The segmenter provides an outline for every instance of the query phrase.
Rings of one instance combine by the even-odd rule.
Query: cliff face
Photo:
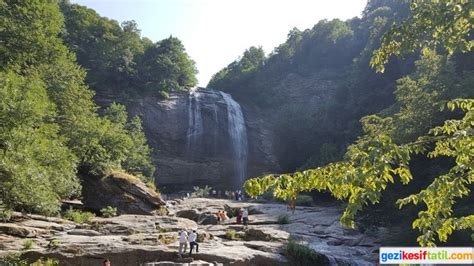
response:
[[[166,188],[177,191],[198,186],[208,185],[220,189],[237,189],[241,184],[237,172],[242,169],[244,178],[251,177],[279,170],[273,150],[272,141],[273,136],[268,126],[255,108],[246,106],[241,107],[245,128],[232,127],[232,125],[239,122],[238,110],[227,101],[221,92],[209,89],[199,88],[191,95],[184,93],[172,93],[168,99],[161,99],[154,97],[145,97],[132,102],[123,102],[128,108],[130,115],[140,115],[143,121],[144,130],[150,146],[155,150],[153,154],[157,169],[155,176],[157,185],[161,189]],[[112,97],[97,96],[96,101],[103,107],[114,101]],[[248,146],[239,150],[235,147]],[[242,132],[246,135],[244,142]],[[245,160],[246,164],[241,163]]]

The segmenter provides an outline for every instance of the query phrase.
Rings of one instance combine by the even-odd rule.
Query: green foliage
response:
[[[206,186],[202,188],[197,186],[194,186],[194,192],[192,192],[191,197],[196,197],[194,198],[203,197],[208,197],[210,194],[211,189],[212,191],[212,187],[206,185]]]
[[[41,258],[34,262],[29,266],[55,266],[60,265],[60,261],[58,259],[52,258]]]
[[[135,21],[126,21],[121,24],[113,20],[100,16],[93,9],[63,1],[60,6],[65,18],[65,30],[61,36],[69,48],[77,54],[78,63],[85,68],[90,70],[87,74],[87,81],[99,94],[108,94],[112,93],[116,95],[122,92],[133,92],[144,93],[148,91],[157,92],[157,96],[167,92],[185,90],[197,84],[195,63],[190,59],[178,38],[170,37],[154,44],[148,38],[141,38],[140,31]]]
[[[92,100],[93,94],[84,83],[86,73],[75,62],[75,56],[70,53],[58,35],[63,34],[63,17],[56,1],[44,3],[40,1],[1,1],[0,6],[1,23],[0,32],[2,39],[0,46],[0,125],[0,199],[10,208],[23,211],[52,215],[58,213],[61,199],[79,196],[81,188],[76,174],[79,170],[85,174],[100,174],[111,169],[121,168],[142,176],[151,177],[154,171],[148,147],[139,120],[133,119],[128,122],[125,108],[115,103],[105,111],[105,117],[99,117],[96,111],[97,107]],[[123,28],[123,36],[129,44],[133,43],[134,29],[133,23],[124,23]],[[122,52],[132,47],[128,46],[113,56],[123,56]],[[123,62],[117,62],[117,68],[124,67]],[[130,50],[138,52],[140,48]],[[66,0],[60,3],[67,5]]]
[[[316,168],[290,174],[260,177],[246,182],[245,189],[252,196],[259,195],[272,189],[275,197],[291,201],[293,206],[299,192],[315,190],[328,190],[336,198],[346,200],[347,204],[340,222],[346,226],[355,227],[354,217],[367,205],[379,203],[385,188],[397,182],[407,185],[413,178],[409,164],[413,163],[412,156],[418,154],[429,157],[423,160],[438,158],[448,161],[451,157],[455,164],[433,178],[431,183],[419,192],[408,196],[404,195],[397,203],[401,207],[409,203],[426,205],[426,210],[422,210],[413,224],[413,228],[420,230],[422,234],[418,239],[418,243],[423,246],[434,246],[438,241],[445,242],[453,231],[460,230],[473,231],[473,215],[469,213],[457,213],[455,206],[456,202],[469,196],[472,182],[473,124],[473,99],[454,99],[460,97],[472,98],[474,94],[472,87],[472,69],[467,65],[457,65],[453,64],[468,59],[469,55],[458,54],[456,58],[465,58],[461,60],[448,56],[455,51],[462,52],[471,51],[472,41],[467,36],[472,27],[469,1],[450,1],[446,2],[414,1],[411,5],[411,16],[398,27],[392,28],[384,37],[381,48],[374,53],[371,64],[381,72],[390,55],[408,54],[421,47],[421,59],[415,62],[416,70],[412,75],[399,79],[395,92],[396,102],[379,115],[367,116],[361,119],[364,134],[348,147],[344,160]],[[384,13],[385,7],[377,7],[382,2],[370,1],[364,13],[364,19],[378,23],[373,30],[374,36],[379,36],[387,23],[384,19],[373,19],[375,13]],[[367,49],[361,56],[354,73],[360,76],[359,63],[367,62]],[[447,101],[452,113],[441,110]],[[445,49],[447,54],[436,54]],[[350,101],[343,95],[339,95],[345,101]],[[377,42],[373,42],[367,48],[373,47]],[[386,68],[393,69],[393,63]]]
[[[24,250],[28,250],[32,249],[34,244],[33,240],[29,239],[27,239],[23,241],[22,245],[22,249]]]
[[[452,54],[456,51],[466,52],[471,50],[474,45],[474,41],[468,38],[472,28],[473,17],[472,12],[473,5],[471,1],[467,0],[450,0],[448,1],[412,1],[410,6],[411,14],[410,18],[398,25],[392,27],[383,37],[382,44],[380,48],[375,51],[370,64],[380,72],[384,72],[384,66],[392,55],[401,56],[411,53],[420,48],[428,47],[434,50],[440,46],[446,50],[448,54]]]
[[[107,218],[109,218],[117,216],[117,208],[109,206],[106,207],[101,209],[100,211],[102,215],[102,217]]]
[[[283,214],[285,215],[279,215],[277,219],[279,225],[280,224],[287,224],[291,223],[291,221],[289,215]]]
[[[9,265],[20,266],[29,266],[29,264],[27,260],[21,258],[21,253],[13,253],[3,256],[0,257],[0,265],[11,266]]]
[[[78,210],[75,210],[71,208],[70,209],[66,211],[63,215],[63,219],[64,218],[78,224],[89,223],[90,223],[95,216],[95,214],[90,212],[86,212]]]
[[[288,258],[291,265],[302,265],[300,266],[309,265],[329,265],[329,262],[327,258],[320,254],[315,252],[314,250],[305,245],[301,244],[294,240],[290,239],[284,248],[284,253]]]
[[[61,243],[60,241],[56,239],[51,239],[53,240],[50,240],[47,246],[48,249],[55,250],[59,248]]]
[[[225,232],[225,238],[231,240],[235,240],[239,239],[239,238],[235,230],[233,229],[227,229]]]
[[[469,229],[474,232],[474,214],[469,215],[462,217],[453,217],[453,206],[458,198],[466,197],[470,192],[469,185],[474,183],[474,138],[473,134],[474,116],[474,99],[465,100],[459,99],[447,103],[450,110],[460,109],[466,112],[462,120],[446,120],[443,125],[435,128],[430,131],[430,136],[420,138],[419,142],[414,145],[421,145],[427,142],[435,142],[435,149],[428,153],[429,158],[444,157],[452,157],[455,161],[455,166],[450,169],[449,172],[436,178],[426,189],[398,201],[399,206],[401,207],[409,203],[418,204],[423,202],[426,206],[426,210],[420,212],[418,218],[413,223],[413,227],[419,229],[423,234],[418,238],[418,242],[423,245],[434,246],[437,238],[441,241],[445,242],[454,230]]]
[[[13,214],[13,211],[4,205],[4,204],[0,199],[0,221],[4,223],[9,222]]]
[[[71,197],[77,195],[80,190],[79,180],[75,177],[77,159],[65,145],[65,139],[58,135],[59,128],[56,124],[48,122],[54,113],[53,105],[48,99],[44,85],[37,76],[25,78],[10,71],[6,73],[0,73],[0,121],[3,126],[0,130],[0,169],[1,180],[0,194],[6,206],[31,212],[38,212],[48,214],[58,213],[60,204],[59,199]]]

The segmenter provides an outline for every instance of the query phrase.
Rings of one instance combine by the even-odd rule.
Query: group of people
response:
[[[229,219],[229,218],[226,211],[220,210],[216,213],[217,219],[217,223],[220,224],[220,223],[225,221]]]
[[[234,192],[232,192],[233,198],[238,201],[242,201],[243,199],[243,194],[242,190],[237,190]]]
[[[193,230],[188,233],[187,230],[184,229],[179,232],[179,250],[178,254],[180,257],[186,252],[188,244],[188,242],[190,247],[189,254],[190,256],[195,246],[196,248],[196,252],[199,252],[199,245],[197,242],[197,234],[195,230]]]

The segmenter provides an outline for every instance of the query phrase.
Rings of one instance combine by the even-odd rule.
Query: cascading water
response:
[[[220,92],[226,104],[227,110],[228,132],[230,137],[232,148],[233,153],[235,178],[236,178],[240,186],[242,185],[245,180],[245,177],[247,169],[247,161],[248,151],[247,134],[245,122],[243,114],[240,106],[228,93]]]
[[[201,114],[201,109],[199,101],[200,99],[200,95],[196,88],[194,88],[190,91],[189,98],[188,120],[187,143],[187,148],[188,156],[193,156],[193,150],[200,146],[200,141],[204,131],[202,115]]]
[[[248,146],[247,139],[247,134],[245,122],[241,107],[229,94],[211,89],[196,88],[190,91],[188,102],[188,122],[186,152],[189,159],[194,163],[202,163],[203,156],[209,158],[223,156],[224,160],[228,160],[232,165],[232,169],[229,174],[232,173],[232,180],[228,180],[236,188],[240,188],[245,180],[247,169]],[[190,171],[189,176],[201,175],[198,172]],[[220,167],[227,167],[223,165]]]

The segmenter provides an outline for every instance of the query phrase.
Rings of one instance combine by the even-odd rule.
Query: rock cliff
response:
[[[194,96],[187,93],[173,93],[166,99],[150,96],[131,101],[122,101],[128,108],[130,115],[140,115],[143,121],[144,130],[150,145],[154,150],[153,154],[157,169],[155,178],[157,185],[160,189],[169,189],[177,191],[194,187],[208,185],[221,189],[238,188],[242,183],[236,180],[236,165],[242,161],[233,149],[231,133],[229,129],[229,122],[232,118],[229,112],[234,113],[230,105],[219,91],[202,88],[196,88]],[[273,133],[254,107],[243,105],[241,109],[245,125],[247,146],[244,178],[255,176],[270,172],[275,172],[279,169],[274,156],[272,143]],[[120,101],[113,97],[100,95],[95,98],[99,105],[106,106],[113,101]],[[193,116],[195,112],[199,112],[199,117]],[[196,126],[196,121],[201,124]]]

